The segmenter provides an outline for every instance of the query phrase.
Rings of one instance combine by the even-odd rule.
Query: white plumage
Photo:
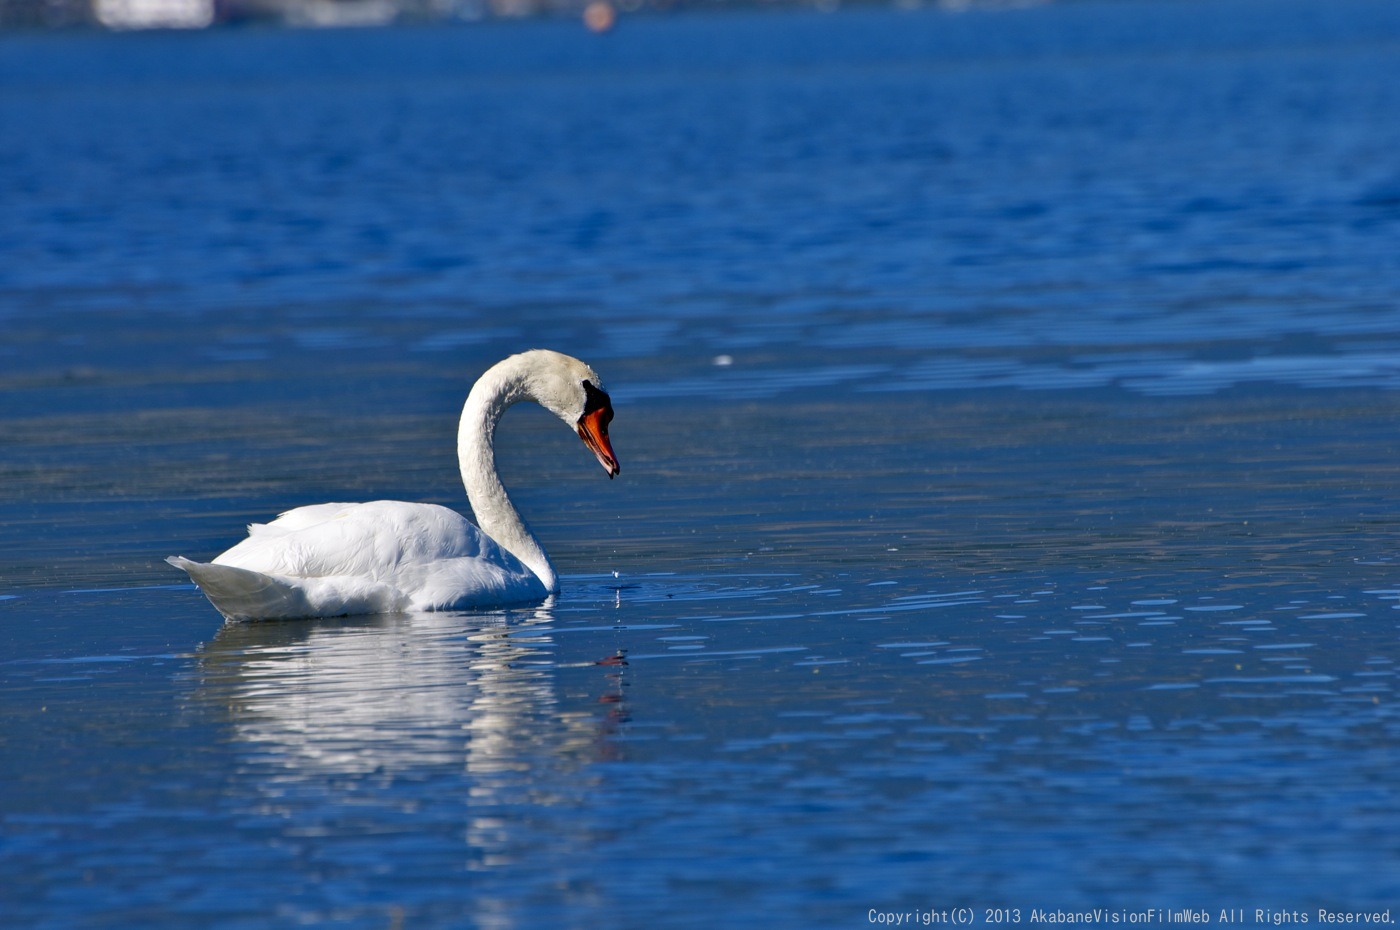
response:
[[[459,463],[469,500],[481,528],[454,511],[438,505],[395,501],[317,504],[289,510],[270,523],[249,525],[249,537],[205,564],[174,556],[166,561],[187,572],[226,619],[274,619],[408,611],[481,608],[536,601],[557,590],[557,576],[542,548],[511,503],[495,471],[493,444],[494,428],[504,410],[519,400],[535,400],[573,426],[612,477],[619,469],[607,432],[613,409],[596,373],[576,358],[545,350],[534,350],[511,357],[490,368],[475,384],[464,406],[458,436]]]

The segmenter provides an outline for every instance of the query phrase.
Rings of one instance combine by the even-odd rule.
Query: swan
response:
[[[572,426],[612,479],[620,470],[607,431],[614,412],[597,372],[580,360],[558,352],[536,349],[511,356],[489,368],[472,387],[463,407],[457,438],[460,471],[478,526],[451,509],[433,504],[387,501],[313,504],[287,511],[268,524],[250,524],[247,538],[205,564],[174,555],[165,561],[186,572],[226,620],[285,619],[395,612],[487,608],[540,600],[558,591],[558,577],[544,550],[512,504],[496,472],[493,445],[495,427],[509,405],[533,399]]]

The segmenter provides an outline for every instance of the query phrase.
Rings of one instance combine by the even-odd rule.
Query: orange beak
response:
[[[584,443],[595,455],[600,463],[608,473],[610,479],[616,476],[621,470],[608,436],[608,424],[614,415],[611,407],[605,405],[584,414],[577,423],[577,432]]]

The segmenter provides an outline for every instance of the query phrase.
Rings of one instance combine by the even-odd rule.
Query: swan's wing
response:
[[[377,580],[391,580],[406,565],[447,559],[483,557],[488,549],[513,559],[460,514],[438,505],[385,501],[356,504],[327,504],[298,508],[253,532],[249,537],[217,557],[213,562],[267,574],[301,577],[353,576]]]
[[[313,526],[335,518],[343,512],[363,505],[359,503],[348,502],[326,503],[299,507],[284,512],[274,520],[266,524],[253,523],[248,526],[249,535],[271,534],[279,535]]]

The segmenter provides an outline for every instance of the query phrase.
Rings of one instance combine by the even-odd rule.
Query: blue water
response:
[[[1105,910],[1162,924],[1164,908],[1241,909],[1250,926],[1289,912],[1394,910],[1400,895],[1400,791],[1397,787],[1400,486],[1400,6],[1387,2],[1082,2],[995,11],[754,11],[631,17],[600,38],[568,20],[317,33],[250,29],[183,35],[0,35],[0,849],[0,917],[23,927],[859,927],[876,913],[990,909]],[[455,418],[472,379],[495,359],[535,344],[581,355],[608,380],[622,477],[607,483],[577,441],[539,410],[513,409],[499,431],[504,479],[565,577],[560,597],[536,609],[228,626],[162,557],[209,557],[238,539],[244,524],[313,501],[392,497],[466,508],[452,456]]]

